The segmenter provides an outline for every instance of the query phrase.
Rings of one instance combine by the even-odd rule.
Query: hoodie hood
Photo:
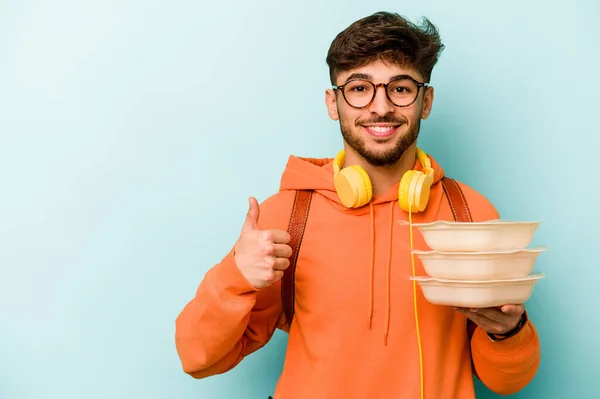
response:
[[[387,235],[386,240],[387,261],[385,265],[386,271],[386,304],[384,326],[384,345],[387,345],[387,338],[389,329],[391,313],[390,296],[390,280],[394,227],[395,223],[394,212],[394,207],[398,207],[396,211],[400,210],[397,204],[399,182],[392,186],[383,196],[373,197],[369,204],[359,208],[348,208],[341,202],[334,187],[333,172],[333,158],[304,158],[291,155],[281,178],[280,190],[312,190],[324,196],[334,203],[339,211],[356,215],[363,215],[369,212],[370,220],[370,241],[371,261],[369,265],[365,265],[365,274],[368,274],[369,293],[368,316],[368,325],[370,329],[373,311],[375,261],[375,254],[377,243],[375,233]],[[387,226],[375,226],[375,220],[374,213],[376,204],[379,211],[387,212],[389,216]],[[444,176],[444,172],[441,167],[433,158],[429,157],[434,173],[434,180],[432,185],[440,181]],[[420,162],[416,160],[413,169],[419,171],[423,170]],[[413,276],[415,268],[413,256],[412,260]],[[412,245],[412,228],[411,230],[411,247]]]

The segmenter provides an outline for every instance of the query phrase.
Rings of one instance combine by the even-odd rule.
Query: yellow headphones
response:
[[[334,179],[334,184],[337,194],[344,205],[349,208],[357,208],[368,204],[372,198],[372,185],[368,175],[364,169],[357,165],[351,165],[342,169],[345,158],[345,151],[342,149],[336,156],[333,161]],[[410,203],[412,212],[422,212],[426,207],[430,193],[430,188],[433,182],[434,172],[431,166],[431,162],[429,158],[421,149],[417,148],[417,158],[422,166],[423,171],[409,170],[403,176],[400,182],[398,190],[398,202],[401,209],[408,212]]]

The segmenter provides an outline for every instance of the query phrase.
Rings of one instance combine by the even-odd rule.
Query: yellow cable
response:
[[[419,354],[420,376],[420,394],[421,399],[425,398],[424,397],[424,383],[423,360],[421,341],[418,317],[417,303],[416,286],[416,282],[417,281],[413,280],[413,299],[415,319]],[[409,201],[408,217],[409,215],[409,222],[410,244],[411,251],[412,273],[414,278],[416,274],[415,269],[415,264],[413,251],[413,230],[411,212],[411,205]]]

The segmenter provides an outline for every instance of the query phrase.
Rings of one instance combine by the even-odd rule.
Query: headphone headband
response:
[[[426,153],[419,148],[417,148],[416,152],[417,158],[421,165],[423,169],[423,173],[424,173],[433,179],[434,170],[432,169],[431,162],[430,158],[428,157]]]

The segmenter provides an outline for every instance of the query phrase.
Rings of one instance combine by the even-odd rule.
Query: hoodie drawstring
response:
[[[373,203],[374,202],[370,201],[370,210],[371,232],[371,264],[369,280],[369,306],[368,325],[370,329],[373,311],[373,306],[374,284],[374,275],[375,253],[375,229],[374,216]]]
[[[388,252],[386,268],[386,305],[384,323],[384,345],[387,345],[387,339],[389,331],[391,307],[391,266],[393,242],[393,234],[394,220],[393,215],[395,201],[390,202],[389,233]],[[370,208],[371,235],[371,263],[369,273],[369,303],[368,326],[371,327],[373,313],[374,283],[375,257],[375,226],[373,202],[371,201],[369,206]]]
[[[390,309],[391,305],[390,300],[391,295],[390,291],[391,287],[390,281],[391,267],[392,254],[393,236],[393,229],[394,225],[393,212],[395,201],[390,202],[389,232],[388,255],[386,273],[386,309],[384,331],[384,345],[387,346],[387,339],[389,330],[390,320]]]

